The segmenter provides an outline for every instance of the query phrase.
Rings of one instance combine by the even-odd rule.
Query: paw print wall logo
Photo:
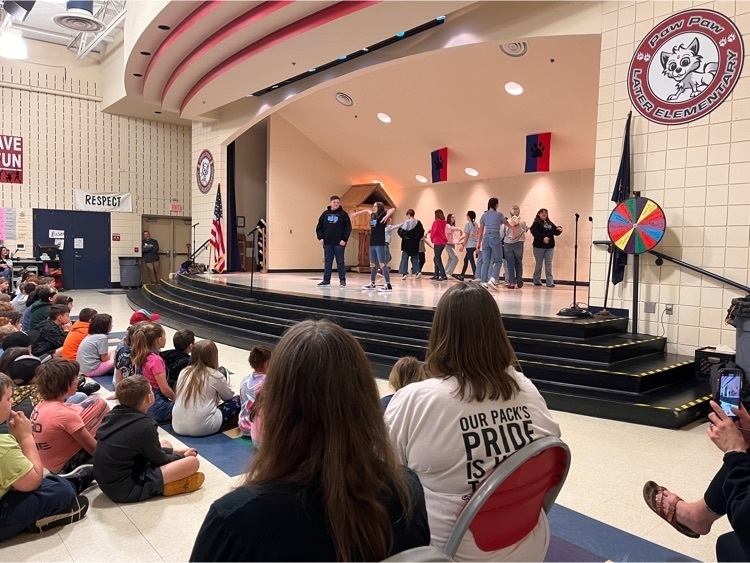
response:
[[[733,22],[721,13],[704,9],[695,9],[677,13],[664,20],[647,34],[633,54],[627,76],[629,97],[638,112],[652,122],[667,125],[682,124],[697,120],[707,115],[722,104],[731,93],[741,74],[745,53],[741,34]]]
[[[531,148],[531,157],[536,159],[544,157],[544,152],[546,148],[542,141],[533,144]]]

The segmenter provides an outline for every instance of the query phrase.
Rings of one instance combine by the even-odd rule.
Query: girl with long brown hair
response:
[[[264,418],[263,445],[253,459],[243,485],[212,504],[194,545],[190,561],[378,561],[401,551],[430,543],[423,494],[414,473],[400,466],[388,440],[372,369],[359,343],[344,329],[328,321],[307,320],[289,329],[274,350],[260,400]]]
[[[237,418],[241,407],[240,397],[234,393],[223,374],[219,371],[218,350],[215,343],[210,340],[203,340],[194,344],[191,354],[190,364],[179,375],[176,387],[176,397],[172,413],[174,430],[179,434],[187,436],[206,436],[214,434],[229,423]]]
[[[504,329],[498,307],[491,295],[479,286],[462,283],[449,289],[441,298],[436,309],[427,350],[425,366],[430,378],[408,385],[395,393],[385,413],[385,421],[400,461],[415,471],[423,483],[433,544],[440,548],[444,547],[453,527],[467,500],[497,464],[528,443],[543,436],[560,436],[560,430],[532,382],[516,369],[517,359]],[[517,561],[543,561],[550,539],[548,522],[542,510],[537,526],[518,543],[498,551],[484,552],[475,543],[471,533],[467,533],[457,552],[456,560]]]
[[[148,416],[159,422],[167,421],[171,418],[175,396],[174,391],[169,387],[166,374],[166,364],[158,352],[166,345],[166,333],[161,325],[151,322],[142,322],[131,337],[131,359],[137,374],[143,374],[151,385],[154,395],[154,403],[147,412]]]

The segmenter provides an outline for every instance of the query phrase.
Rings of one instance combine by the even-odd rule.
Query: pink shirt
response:
[[[443,245],[447,244],[448,240],[446,236],[446,228],[447,224],[445,220],[439,219],[435,219],[432,225],[430,232],[430,237],[434,245]]]
[[[73,436],[74,433],[86,426],[80,414],[82,409],[78,404],[72,404],[44,400],[38,403],[31,415],[33,435],[43,466],[54,473],[59,472],[65,464],[82,448]]]
[[[160,373],[166,373],[166,366],[164,361],[158,353],[150,352],[141,368],[141,372],[147,379],[150,383],[152,388],[159,389],[159,385],[155,376]]]

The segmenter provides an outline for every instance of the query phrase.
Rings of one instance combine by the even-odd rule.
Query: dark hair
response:
[[[151,386],[148,380],[142,375],[133,375],[123,379],[117,383],[115,391],[116,398],[121,405],[136,409],[151,391]]]
[[[7,250],[8,252],[8,258],[10,258],[11,253],[9,249],[5,246],[0,246],[0,258],[3,258],[2,253],[3,250]]]
[[[467,213],[467,215],[473,224],[475,222],[476,218],[476,214],[473,210],[469,210]]]
[[[40,365],[36,371],[37,383],[40,397],[44,400],[54,400],[64,395],[68,390],[73,382],[77,380],[80,369],[80,365],[76,361],[64,359],[53,359]]]
[[[111,331],[112,319],[111,315],[102,313],[94,315],[90,322],[88,334],[107,334]]]
[[[41,285],[35,290],[36,296],[36,301],[43,301],[50,302],[53,297],[57,294],[57,291],[52,289],[45,285]]]
[[[62,294],[57,294],[57,295],[53,301],[54,306],[55,305],[65,305],[67,308],[67,305],[73,302],[73,298],[69,296]]]
[[[251,349],[248,359],[250,366],[256,371],[263,368],[271,359],[272,351],[271,347],[260,345],[262,346],[256,346]]]
[[[517,359],[504,328],[498,306],[491,294],[480,286],[461,284],[452,287],[441,297],[435,311],[427,349],[425,365],[431,377],[456,378],[458,385],[457,396],[462,400],[474,401],[510,399],[520,390],[518,383],[508,372],[508,368],[517,364]]]
[[[253,485],[282,481],[320,489],[327,522],[339,560],[379,561],[387,557],[393,547],[393,532],[387,498],[394,493],[401,501],[407,521],[411,516],[411,501],[404,470],[397,461],[385,426],[372,368],[359,342],[343,328],[329,321],[305,320],[288,329],[276,347],[263,388],[257,399],[264,417],[262,446],[252,461],[244,484]]]
[[[499,204],[499,202],[498,198],[494,197],[493,197],[489,199],[487,208],[488,210],[492,209],[496,210]]]
[[[12,380],[9,376],[4,373],[0,373],[0,396],[5,394],[9,388],[13,388],[14,385]]]
[[[14,325],[21,321],[22,317],[22,314],[14,310],[10,311],[0,311],[0,317],[8,318],[10,324]]]
[[[415,212],[413,208],[412,210],[411,208],[406,211],[406,215],[413,218],[415,216]]]
[[[438,219],[445,220],[445,216],[443,211],[441,210],[443,209],[436,209],[434,213],[435,217],[435,219]]]
[[[388,382],[395,392],[412,383],[425,380],[427,376],[426,375],[423,364],[416,357],[410,356],[406,356],[399,359],[394,365],[389,375]]]
[[[544,224],[550,222],[549,217],[548,210],[545,208],[540,208],[536,214],[533,223],[542,224]],[[540,216],[541,211],[547,213],[547,218],[543,220]]]
[[[330,197],[330,201],[336,200],[340,200],[340,197],[337,195],[333,195]]]
[[[176,332],[173,337],[173,344],[175,349],[179,351],[185,351],[190,345],[195,343],[195,335],[193,331],[188,329],[181,329]]]
[[[382,202],[378,201],[372,205],[376,206],[377,212],[373,213],[371,213],[371,219],[374,219],[379,215],[385,210],[385,206]]]
[[[79,321],[86,322],[90,322],[97,313],[96,309],[90,308],[83,308],[79,313]]]
[[[54,277],[48,276],[44,276],[39,279],[40,285],[48,285],[51,283],[56,283],[56,281]]]
[[[29,347],[11,347],[4,351],[3,355],[0,358],[0,373],[11,374],[11,367],[16,358],[29,354]]]
[[[446,221],[448,225],[453,226],[455,225],[455,215],[451,213],[446,216]]]
[[[28,295],[32,293],[37,288],[37,284],[33,282],[24,282],[20,287],[20,289],[23,293]]]
[[[54,321],[58,319],[59,317],[70,313],[67,307],[63,305],[52,305],[48,310],[48,316],[50,320]]]

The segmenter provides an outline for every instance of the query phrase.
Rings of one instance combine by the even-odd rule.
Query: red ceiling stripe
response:
[[[144,75],[144,85],[146,84],[152,71],[156,65],[160,57],[189,29],[199,22],[211,12],[219,7],[224,2],[221,0],[209,1],[203,3],[173,29],[166,39],[162,43],[155,52]]]
[[[168,80],[162,94],[161,99],[163,104],[170,89],[182,73],[194,63],[198,59],[208,54],[208,52],[220,43],[238,32],[243,28],[254,23],[288,5],[293,2],[290,0],[284,1],[271,1],[265,2],[248,11],[237,18],[206,39],[183,60],[174,70]]]
[[[182,102],[180,110],[182,112],[194,96],[205,86],[235,66],[244,62],[261,52],[275,45],[320,26],[378,3],[382,0],[363,0],[357,1],[353,0],[340,2],[286,26],[273,32],[241,50],[218,65],[196,83]]]

